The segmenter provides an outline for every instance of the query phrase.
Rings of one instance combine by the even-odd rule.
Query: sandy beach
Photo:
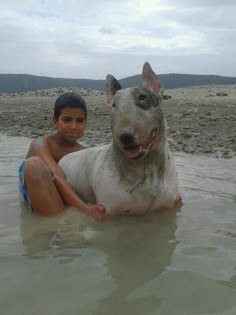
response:
[[[166,90],[164,94],[172,97],[162,102],[162,108],[167,121],[168,129],[168,135],[170,146],[173,152],[183,152],[193,154],[227,158],[236,157],[236,85],[228,86],[201,86],[197,87]],[[86,100],[88,107],[88,127],[83,142],[90,146],[94,146],[108,143],[111,139],[109,116],[109,109],[106,105],[104,92],[89,90],[83,90],[76,88],[61,88],[59,89],[54,89],[23,93],[5,94],[0,94],[0,133],[12,136],[23,136],[33,138],[47,134],[52,132],[51,121],[54,103],[57,97],[61,94],[68,91],[73,91],[81,94]],[[223,92],[224,96],[216,95]]]

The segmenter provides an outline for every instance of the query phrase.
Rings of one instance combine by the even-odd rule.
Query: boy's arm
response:
[[[73,207],[77,208],[83,212],[84,212],[99,219],[105,217],[105,209],[103,206],[99,205],[88,205],[82,201],[69,184],[66,180],[63,173],[63,176],[53,173],[55,174],[54,181],[57,188],[64,202],[69,205]]]
[[[65,203],[82,211],[88,214],[97,218],[103,218],[105,215],[105,208],[100,205],[88,205],[82,201],[69,184],[66,180],[63,172],[59,166],[54,159],[51,153],[46,138],[38,138],[31,143],[29,150],[26,157],[27,158],[31,156],[36,156],[40,157],[54,174],[54,182],[61,197]]]

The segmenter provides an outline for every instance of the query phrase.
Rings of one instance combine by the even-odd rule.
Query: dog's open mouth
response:
[[[133,143],[125,146],[124,145],[123,150],[127,158],[135,160],[143,157],[149,150],[151,146],[152,142],[152,141],[155,137],[157,133],[157,128],[154,128],[149,134],[145,140],[140,144]]]

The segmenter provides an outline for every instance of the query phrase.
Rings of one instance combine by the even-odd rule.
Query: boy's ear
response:
[[[55,130],[57,128],[58,122],[56,118],[55,117],[54,115],[52,119],[52,124]]]

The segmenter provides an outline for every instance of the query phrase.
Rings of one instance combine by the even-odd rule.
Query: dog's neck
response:
[[[168,145],[164,138],[162,143],[154,143],[152,148],[148,154],[142,159],[138,160],[131,160],[127,159],[116,144],[112,142],[109,149],[111,152],[112,160],[112,164],[113,170],[118,174],[121,183],[124,182],[129,188],[131,193],[138,193],[142,190],[143,191],[147,191],[155,195],[158,193],[158,188],[163,180],[166,166],[165,164],[166,158],[166,154],[168,154]]]

